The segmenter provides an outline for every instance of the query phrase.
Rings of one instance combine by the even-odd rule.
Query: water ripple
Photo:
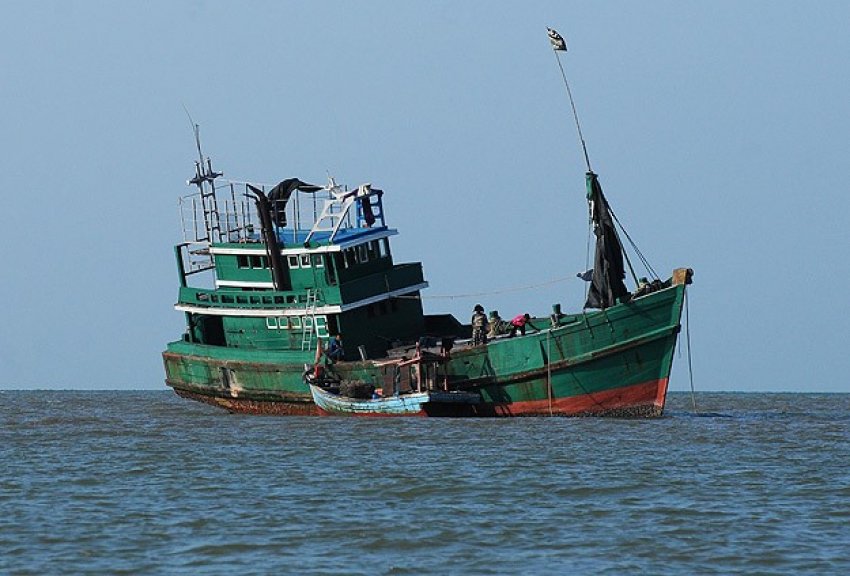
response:
[[[470,420],[267,418],[233,415],[180,399],[168,392],[4,392],[0,417],[0,574],[221,574],[361,574],[648,573],[753,574],[847,573],[850,569],[846,551],[850,546],[850,395],[778,394],[698,394],[699,414],[691,412],[689,396],[672,393],[667,417],[656,420],[560,419]]]

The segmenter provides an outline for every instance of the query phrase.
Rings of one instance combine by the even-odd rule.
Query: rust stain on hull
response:
[[[242,413],[258,415],[295,416],[313,416],[320,415],[316,406],[312,401],[299,402],[265,401],[230,397],[212,396],[175,388],[175,393],[184,398],[201,402],[227,410],[233,413]]]

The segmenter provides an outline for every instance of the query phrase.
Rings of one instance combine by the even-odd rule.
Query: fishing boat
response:
[[[464,416],[475,416],[474,406],[480,402],[480,395],[458,391],[436,391],[414,392],[363,399],[341,396],[311,383],[310,387],[313,399],[320,413],[324,415],[355,416]]]
[[[466,393],[477,402],[461,404],[478,416],[588,415],[652,417],[663,413],[687,285],[691,284],[692,270],[680,267],[663,281],[649,265],[646,278],[632,274],[635,285],[630,291],[625,285],[626,265],[617,220],[591,167],[576,115],[587,167],[586,194],[596,243],[593,269],[586,272],[588,290],[584,307],[573,313],[562,313],[560,305],[528,319],[536,331],[521,335],[495,334],[486,343],[471,339],[471,327],[446,314],[424,314],[421,292],[428,287],[420,262],[395,263],[389,240],[399,233],[386,223],[384,191],[367,183],[349,188],[331,178],[321,186],[290,177],[274,185],[227,180],[202,153],[197,126],[195,132],[198,155],[191,183],[196,192],[179,199],[183,239],[174,247],[180,288],[175,308],[186,316],[183,336],[167,345],[163,355],[167,384],[179,395],[237,412],[288,415],[357,412],[364,404],[377,411],[426,411],[442,394]],[[321,355],[322,343],[339,334],[345,343],[331,365],[339,381],[358,381],[398,393],[374,403],[330,404],[330,396],[315,391],[306,377],[327,360]],[[395,388],[400,369],[416,372],[416,381],[426,387],[402,392]],[[207,277],[206,286],[196,286],[201,277]]]
[[[444,355],[427,352],[417,345],[415,355],[409,359],[403,356],[377,363],[383,368],[390,371],[389,388],[376,388],[374,384],[359,381],[349,382],[340,380],[333,365],[316,365],[304,373],[313,399],[321,415],[358,416],[409,416],[456,417],[477,415],[476,408],[481,399],[479,393],[448,389],[446,378],[440,380],[436,367],[448,360]]]

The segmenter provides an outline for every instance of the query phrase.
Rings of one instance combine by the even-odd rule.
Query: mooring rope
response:
[[[548,401],[549,417],[553,416],[553,411],[552,402],[553,398],[551,364],[551,327],[547,332],[547,348],[546,352],[547,366],[547,389]]]
[[[685,287],[684,296],[686,323],[686,338],[688,351],[687,355],[690,385],[693,408],[695,413],[698,413],[695,395],[692,362],[691,345],[690,332],[689,309],[689,301],[687,287]]]

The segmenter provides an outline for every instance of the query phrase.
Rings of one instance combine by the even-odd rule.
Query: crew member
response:
[[[484,313],[484,309],[482,305],[479,304],[475,306],[471,322],[472,328],[472,345],[475,346],[487,343],[487,331],[488,327],[487,318]]]
[[[487,336],[491,339],[495,339],[496,337],[504,332],[503,324],[506,324],[502,319],[497,311],[493,310],[490,314],[489,323],[489,330]]]
[[[343,346],[341,334],[336,334],[332,340],[331,340],[325,353],[326,355],[327,363],[331,364],[343,359],[345,354]]]
[[[526,326],[530,326],[533,330],[539,331],[539,329],[530,322],[530,315],[527,313],[523,314],[519,314],[510,321],[511,329],[509,337],[515,337],[518,330],[524,337],[526,331]]]

